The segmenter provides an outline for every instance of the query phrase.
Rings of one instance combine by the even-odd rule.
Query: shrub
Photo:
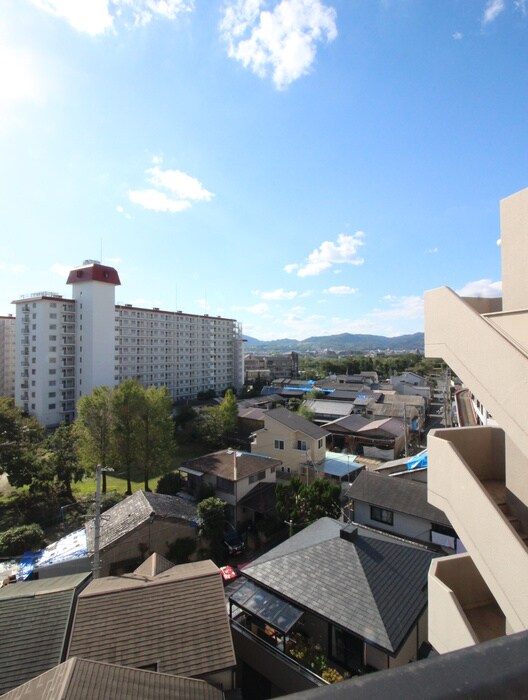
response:
[[[181,478],[177,472],[168,472],[159,479],[158,484],[156,488],[156,492],[162,494],[175,496],[181,489]]]
[[[181,564],[189,562],[191,556],[195,551],[197,542],[193,538],[187,537],[185,538],[181,538],[174,541],[170,544],[167,554],[167,558],[175,564]]]
[[[0,534],[0,556],[8,557],[20,555],[27,551],[36,551],[42,548],[45,542],[42,528],[37,524],[31,524],[18,527],[12,528]]]

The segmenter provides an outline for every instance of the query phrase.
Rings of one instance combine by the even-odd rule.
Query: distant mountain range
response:
[[[345,333],[333,335],[309,337],[303,340],[296,340],[287,338],[268,341],[262,341],[249,336],[243,336],[245,341],[244,352],[258,352],[267,353],[274,352],[281,353],[294,351],[299,352],[321,352],[325,350],[354,353],[381,350],[404,351],[414,351],[418,349],[423,353],[424,345],[424,336],[423,332],[392,337],[374,335]]]

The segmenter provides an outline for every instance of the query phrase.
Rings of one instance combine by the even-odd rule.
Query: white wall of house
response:
[[[390,511],[393,515],[393,526],[381,521],[371,518],[371,505],[361,501],[354,501],[354,521],[374,528],[391,532],[426,541],[430,541],[429,535],[431,528],[431,522],[415,516],[395,511]]]

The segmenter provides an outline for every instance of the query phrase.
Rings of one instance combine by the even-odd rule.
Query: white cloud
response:
[[[15,273],[15,274],[27,271],[27,266],[23,264],[18,264],[14,263],[10,264],[0,262],[0,271],[5,272],[11,273]]]
[[[438,253],[439,250],[438,247],[432,247],[434,248],[430,248],[425,251],[429,254],[434,254]]]
[[[113,19],[109,9],[109,0],[33,0],[34,4],[41,9],[49,13],[66,20],[75,30],[86,33],[93,36],[104,32],[111,29],[113,25]]]
[[[514,6],[516,10],[520,12],[524,15],[526,16],[528,13],[528,7],[527,0],[514,0]]]
[[[256,290],[254,293],[260,297],[265,300],[292,300],[299,294],[295,291],[287,291],[281,288],[274,290],[265,292]]]
[[[130,201],[141,206],[146,209],[161,212],[179,213],[191,207],[191,203],[187,201],[183,201],[172,199],[162,192],[152,189],[132,191],[131,189],[128,193]]]
[[[76,30],[93,36],[114,30],[116,20],[120,20],[127,26],[143,26],[149,23],[152,19],[159,18],[170,20],[174,20],[179,14],[192,12],[194,8],[194,0],[32,0],[37,7],[66,21]]]
[[[484,12],[482,19],[482,24],[488,24],[492,22],[504,11],[505,7],[504,0],[488,0],[485,7]]]
[[[193,202],[200,201],[209,201],[215,196],[203,187],[197,179],[179,170],[163,170],[159,167],[160,157],[154,159],[155,165],[147,170],[147,181],[156,187],[142,190],[129,190],[128,194],[130,201],[147,209],[160,212],[178,213],[190,208]],[[168,190],[168,194],[160,190]]]
[[[336,295],[348,295],[355,294],[358,290],[352,287],[344,285],[339,286],[333,286],[328,288],[324,290],[324,293]]]
[[[459,41],[463,39],[463,35],[460,31],[456,31],[452,34],[452,38],[457,41]]]
[[[358,248],[364,244],[364,233],[359,231],[351,235],[339,234],[336,242],[325,241],[308,256],[307,262],[301,264],[297,263],[289,264],[285,266],[284,270],[289,273],[296,271],[298,276],[303,277],[317,275],[330,268],[335,264],[340,264],[363,265],[364,259],[358,255]]]
[[[70,271],[74,269],[77,265],[64,265],[59,263],[55,263],[50,267],[50,271],[64,279],[68,277]]]
[[[333,41],[337,35],[335,10],[325,5],[319,0],[281,0],[272,5],[264,0],[229,0],[226,5],[220,27],[221,33],[228,46],[228,55],[241,63],[245,68],[249,68],[261,79],[270,75],[277,89],[284,89],[295,80],[308,73],[315,59],[317,43],[323,41]]]
[[[399,297],[392,295],[385,295],[383,300],[388,302],[388,308],[380,309],[376,309],[368,315],[374,318],[384,320],[409,319],[419,319],[423,318],[423,297],[415,295],[403,296]]]
[[[269,307],[267,303],[263,302],[248,307],[244,307],[243,311],[244,310],[249,313],[257,315],[264,315],[269,313]]]
[[[469,282],[461,289],[456,292],[461,296],[474,297],[500,297],[502,293],[502,281],[493,281],[489,279],[478,280]]]
[[[151,176],[147,179],[154,185],[168,190],[175,195],[178,199],[198,201],[210,201],[214,196],[211,192],[207,191],[197,179],[179,170],[162,170],[156,165],[146,171]]]

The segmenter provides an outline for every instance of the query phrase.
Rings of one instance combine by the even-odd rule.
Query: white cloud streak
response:
[[[365,260],[358,255],[358,250],[364,243],[364,233],[359,231],[351,235],[339,234],[336,242],[325,241],[309,255],[307,261],[303,263],[293,263],[285,266],[284,270],[289,273],[295,272],[300,277],[315,276],[329,269],[334,265],[339,264],[362,265]]]
[[[324,293],[335,295],[350,295],[355,294],[358,290],[352,287],[344,285],[339,286],[333,286],[328,288],[324,290]]]
[[[483,15],[482,20],[483,25],[489,24],[493,22],[505,9],[505,5],[504,0],[488,0],[485,7]]]
[[[281,288],[275,290],[269,291],[254,291],[254,294],[265,300],[271,300],[275,301],[290,300],[294,299],[298,295],[297,291],[287,291]]]
[[[173,21],[179,14],[192,12],[194,8],[194,0],[32,0],[34,5],[47,12],[68,22],[74,30],[94,36],[115,30],[116,20],[121,22],[126,26],[144,26],[154,19],[159,18]]]
[[[209,201],[213,198],[214,194],[205,189],[197,179],[179,170],[163,170],[159,167],[160,159],[156,157],[154,166],[146,170],[147,181],[156,187],[139,190],[129,190],[128,195],[131,202],[149,210],[160,212],[178,213],[189,209],[194,202]]]
[[[271,5],[263,0],[229,0],[226,5],[220,27],[220,32],[228,47],[228,55],[263,79],[269,75],[278,90],[284,89],[294,81],[309,72],[315,60],[317,43],[324,41],[333,41],[337,35],[335,10],[325,5],[319,0],[282,0]]]
[[[496,281],[494,282],[490,279],[479,279],[481,280],[471,281],[466,284],[459,290],[457,292],[460,296],[475,297],[500,297],[502,294],[502,281]]]

